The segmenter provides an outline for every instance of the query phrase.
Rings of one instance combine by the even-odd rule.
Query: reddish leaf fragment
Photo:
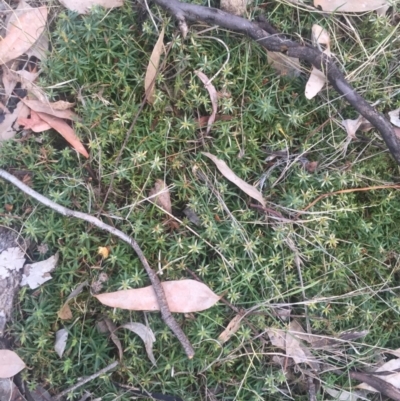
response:
[[[85,148],[77,136],[74,131],[65,121],[60,118],[44,113],[39,112],[38,116],[47,123],[54,129],[62,135],[66,140],[74,149],[88,159],[89,155]]]
[[[17,119],[17,123],[25,127],[25,129],[30,129],[34,132],[39,133],[48,130],[52,128],[50,125],[40,118],[38,114],[35,111],[31,110],[31,114],[30,118],[24,118],[22,117]]]
[[[30,109],[31,109],[38,113],[45,113],[52,116],[64,119],[73,120],[79,120],[77,114],[72,111],[67,109],[63,110],[58,109],[60,103],[56,102],[55,103],[47,102],[49,103],[44,103],[38,100],[21,99]],[[52,106],[55,104],[55,107]]]

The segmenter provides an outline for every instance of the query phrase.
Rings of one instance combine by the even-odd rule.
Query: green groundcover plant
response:
[[[129,399],[133,395],[116,387],[114,381],[146,391],[178,396],[187,401],[210,399],[210,391],[217,400],[247,400],[308,399],[304,379],[292,367],[288,375],[272,358],[285,352],[272,346],[265,332],[266,328],[286,328],[288,322],[279,319],[270,304],[291,305],[293,315],[314,334],[333,336],[347,330],[368,330],[368,335],[337,354],[315,351],[317,359],[343,370],[341,375],[325,372],[319,377],[324,386],[350,389],[347,370],[373,365],[381,348],[400,348],[399,308],[400,198],[395,188],[339,193],[320,200],[294,221],[296,214],[321,195],[340,190],[375,186],[398,181],[399,172],[376,132],[361,133],[358,140],[346,144],[346,133],[340,125],[341,118],[357,118],[356,113],[329,88],[309,102],[303,95],[309,68],[298,78],[280,77],[268,63],[265,51],[241,35],[196,23],[184,41],[173,21],[159,9],[152,9],[158,29],[165,25],[166,52],[156,83],[155,102],[139,111],[144,95],[144,76],[158,33],[141,6],[127,2],[122,9],[104,10],[99,8],[84,16],[56,8],[51,28],[52,48],[39,80],[51,99],[77,101],[76,110],[82,120],[74,125],[90,153],[90,161],[83,160],[52,130],[1,144],[0,167],[30,172],[32,188],[66,207],[96,215],[135,238],[154,267],[162,270],[161,280],[191,278],[190,271],[239,309],[255,308],[234,336],[222,346],[216,339],[236,313],[222,302],[202,313],[175,316],[197,351],[195,357],[188,361],[179,343],[157,313],[132,312],[104,307],[85,290],[70,305],[74,319],[62,322],[56,314],[73,289],[87,279],[92,284],[102,272],[108,275],[103,291],[143,287],[150,284],[143,268],[129,247],[116,238],[76,220],[63,217],[25,196],[11,185],[3,182],[0,192],[0,225],[16,227],[30,244],[30,258],[38,261],[60,251],[60,261],[52,279],[35,291],[24,289],[20,292],[10,330],[18,353],[29,367],[21,375],[33,389],[39,383],[55,394],[118,359],[118,352],[108,337],[97,330],[95,323],[107,316],[117,325],[131,321],[148,323],[156,335],[154,350],[157,366],[151,364],[140,338],[123,329],[116,332],[124,347],[124,360],[112,375],[105,375],[69,394],[69,399],[79,399],[85,390],[104,400]],[[263,12],[281,32],[309,41],[312,24],[318,23],[331,33],[332,49],[352,84],[371,103],[378,101],[379,111],[386,112],[400,106],[395,93],[400,87],[398,26],[394,20],[395,8],[384,18],[371,13],[360,16],[322,15],[283,1],[249,6],[250,17]],[[237,175],[249,183],[258,185],[270,208],[291,220],[277,220],[251,205],[253,201],[223,177],[201,151],[210,152],[226,162]],[[145,200],[158,178],[170,185],[173,215],[181,221],[173,226],[160,208]],[[199,128],[199,117],[211,114],[211,101],[195,70],[214,78],[213,84],[219,93],[218,117],[209,135]],[[65,354],[60,359],[54,351],[54,333],[64,326],[69,333]],[[139,115],[117,165],[117,159],[131,122]],[[202,222],[196,226],[183,212],[188,206]],[[103,260],[97,251],[101,245],[110,249],[110,256]],[[113,177],[113,185],[105,206],[101,206]],[[39,244],[47,244],[48,252],[38,252]],[[307,168],[307,162],[319,162],[316,169]],[[330,398],[321,390],[317,399]]]

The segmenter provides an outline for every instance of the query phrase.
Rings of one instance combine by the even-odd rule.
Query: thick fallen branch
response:
[[[6,180],[28,195],[44,205],[65,216],[72,217],[85,221],[93,225],[118,237],[131,246],[139,258],[148,275],[154,289],[160,308],[162,317],[164,321],[173,332],[181,343],[190,360],[194,355],[194,350],[188,339],[181,328],[173,317],[169,309],[165,294],[160,281],[156,273],[150,266],[143,252],[137,242],[132,238],[123,232],[111,226],[106,224],[97,218],[88,214],[71,210],[52,201],[30,188],[15,177],[4,170],[0,168],[0,177]]]
[[[353,89],[337,66],[332,58],[327,56],[316,48],[306,45],[297,43],[279,34],[265,21],[258,23],[225,12],[218,9],[185,3],[181,3],[177,0],[152,0],[163,8],[177,19],[183,33],[187,31],[186,21],[196,22],[201,21],[213,25],[217,25],[229,30],[247,35],[269,51],[278,52],[307,62],[325,73],[329,82],[339,94],[343,95],[346,100],[380,132],[390,152],[398,164],[400,164],[400,141],[389,121]]]

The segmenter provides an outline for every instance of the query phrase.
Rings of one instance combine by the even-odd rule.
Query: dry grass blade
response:
[[[226,178],[233,183],[244,192],[251,197],[261,203],[266,208],[266,203],[261,193],[253,186],[247,183],[237,176],[227,165],[224,161],[219,159],[215,156],[211,154],[206,152],[201,153],[206,156],[213,161],[218,169],[224,176]]]
[[[163,45],[164,37],[164,33],[166,29],[162,28],[158,39],[155,45],[152,53],[150,59],[146,72],[145,79],[145,91],[148,104],[153,104],[155,99],[154,95],[155,87],[155,82],[161,56],[164,51],[164,43]]]

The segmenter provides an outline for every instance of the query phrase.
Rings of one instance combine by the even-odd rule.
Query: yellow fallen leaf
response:
[[[109,250],[108,247],[98,247],[98,254],[102,256],[104,259],[108,258],[109,254]]]

